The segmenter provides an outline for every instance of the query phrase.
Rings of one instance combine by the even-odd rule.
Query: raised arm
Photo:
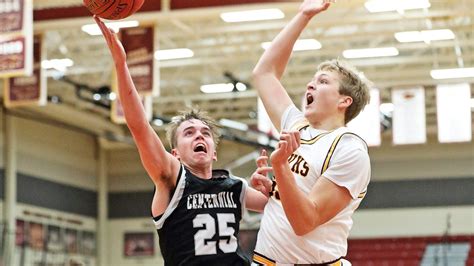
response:
[[[109,48],[113,58],[117,75],[119,97],[122,104],[127,125],[130,130],[138,149],[142,163],[155,184],[161,183],[164,178],[168,179],[176,176],[179,170],[179,161],[166,151],[161,141],[149,123],[146,118],[145,111],[129,72],[126,62],[126,54],[122,45],[115,33],[108,28],[98,17],[94,16],[95,20],[102,32]]]
[[[322,0],[305,0],[302,4],[298,13],[282,31],[277,36],[272,42],[271,46],[263,54],[253,71],[253,82],[274,126],[279,130],[281,129],[281,118],[285,110],[292,102],[288,94],[282,85],[280,81],[290,57],[294,45],[301,33],[313,16],[325,10],[329,7],[330,3]]]

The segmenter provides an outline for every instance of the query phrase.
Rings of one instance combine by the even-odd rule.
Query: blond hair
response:
[[[335,58],[334,60],[325,61],[319,65],[317,71],[320,71],[324,70],[338,73],[340,80],[339,94],[351,97],[353,101],[351,105],[345,110],[345,124],[346,124],[359,114],[369,102],[370,96],[369,87],[371,86],[371,82],[364,77],[356,68],[348,63]]]
[[[184,111],[180,111],[178,115],[172,118],[167,129],[166,135],[169,142],[171,146],[171,148],[175,148],[177,145],[177,128],[185,121],[194,119],[199,120],[209,127],[216,147],[217,147],[221,134],[219,130],[220,127],[215,120],[208,116],[207,113],[197,108],[190,108]]]

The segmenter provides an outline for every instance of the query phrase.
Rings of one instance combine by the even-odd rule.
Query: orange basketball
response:
[[[125,18],[131,15],[140,9],[144,2],[144,0],[83,0],[83,3],[91,13],[96,15],[102,18],[110,20],[116,20]]]

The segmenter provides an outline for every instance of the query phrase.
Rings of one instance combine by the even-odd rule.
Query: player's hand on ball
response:
[[[111,29],[107,27],[103,21],[98,17],[94,14],[94,19],[99,27],[106,41],[115,63],[117,64],[124,63],[126,60],[126,54],[122,44],[119,40],[116,33]]]

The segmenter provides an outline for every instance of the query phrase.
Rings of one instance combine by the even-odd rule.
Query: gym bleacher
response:
[[[474,265],[474,235],[461,235],[463,236],[425,237],[382,238],[364,239],[355,239],[349,240],[349,248],[347,258],[354,266],[369,266],[373,265],[382,266],[434,266],[438,265],[449,266],[470,266]]]

